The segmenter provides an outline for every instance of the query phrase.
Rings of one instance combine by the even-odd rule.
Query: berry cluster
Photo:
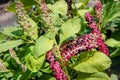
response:
[[[87,22],[88,22],[89,27],[92,29],[92,33],[94,34],[98,34],[96,35],[98,36],[97,43],[99,51],[103,52],[104,53],[108,56],[109,54],[108,49],[104,42],[104,40],[103,40],[99,29],[96,23],[93,19],[93,18],[89,12],[87,12],[86,14],[85,12],[85,17]]]
[[[91,34],[86,34],[82,36],[70,41],[65,43],[62,45],[61,45],[60,49],[62,57],[66,60],[68,60],[76,54],[82,51],[90,50],[90,49],[98,47],[97,46],[97,35],[95,34],[89,33]]]
[[[56,80],[67,80],[67,79],[64,72],[61,67],[57,60],[56,60],[52,50],[48,51],[46,54],[46,58],[47,62],[49,62],[51,70],[55,73],[52,74],[55,76]]]

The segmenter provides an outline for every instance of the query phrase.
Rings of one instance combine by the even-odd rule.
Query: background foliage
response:
[[[26,11],[26,15],[29,16],[30,22],[35,28],[37,30],[31,30],[36,33],[33,37],[26,35],[26,34],[21,25],[22,24],[18,24],[18,26],[10,26],[6,28],[0,30],[0,80],[54,80],[56,79],[52,76],[52,72],[50,68],[48,63],[46,62],[45,57],[46,52],[53,48],[53,45],[56,44],[58,48],[59,48],[61,44],[68,41],[73,39],[78,36],[81,36],[82,34],[89,33],[90,31],[84,17],[85,16],[85,12],[91,12],[94,16],[94,11],[93,7],[87,6],[89,0],[73,0],[72,9],[73,18],[67,18],[66,14],[67,12],[67,5],[65,1],[63,0],[46,0],[47,5],[50,10],[49,16],[50,14],[51,18],[48,19],[48,21],[43,19],[43,14],[44,14],[40,8],[41,4],[43,4],[36,0],[19,0],[23,3],[25,11]],[[96,50],[86,51],[74,56],[66,65],[67,70],[71,80],[111,80],[109,79],[115,80],[115,78],[114,77],[110,77],[106,74],[105,70],[109,68],[111,65],[111,73],[117,73],[115,69],[113,68],[117,66],[115,65],[120,65],[120,35],[119,37],[120,29],[120,3],[119,1],[107,0],[101,0],[101,1],[103,5],[103,15],[104,17],[102,22],[100,25],[100,29],[107,45],[109,49],[110,54],[110,58],[103,54],[103,53]],[[16,3],[16,1],[15,1],[9,6],[8,10],[15,13],[16,9],[15,7]],[[56,55],[58,60],[60,59],[60,55]],[[52,18],[52,22],[50,24],[49,20]],[[112,66],[111,64],[112,61]]]

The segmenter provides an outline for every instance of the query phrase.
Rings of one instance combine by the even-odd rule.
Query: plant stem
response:
[[[58,56],[60,59],[63,67],[65,71],[65,75],[67,76],[68,80],[71,80],[69,74],[67,70],[67,67],[65,65],[62,57],[58,46],[56,40],[55,41],[55,45],[58,55]]]

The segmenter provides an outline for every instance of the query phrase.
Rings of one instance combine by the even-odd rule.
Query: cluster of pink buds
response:
[[[92,33],[95,34],[97,34],[98,37],[97,42],[98,47],[99,51],[103,52],[104,53],[108,56],[109,56],[108,48],[107,47],[104,42],[104,40],[103,40],[99,29],[96,23],[93,19],[92,15],[88,12],[86,14],[85,12],[85,17],[87,22],[88,22],[89,27],[92,29]]]
[[[83,51],[89,50],[93,48],[96,48],[97,46],[97,38],[98,38],[96,34],[95,34],[89,33],[91,34],[86,34],[80,37],[76,38],[75,39],[65,43],[62,45],[61,45],[60,49],[62,57],[66,60],[68,60],[76,54]]]
[[[53,74],[56,79],[57,80],[67,80],[66,76],[59,63],[55,58],[55,57],[52,50],[48,51],[46,54],[46,58],[47,62],[49,62],[51,70],[54,72]]]
[[[102,13],[103,15],[103,10],[101,1],[96,1],[94,9],[95,9],[96,16],[95,14],[95,16],[99,21],[101,23],[103,18]]]

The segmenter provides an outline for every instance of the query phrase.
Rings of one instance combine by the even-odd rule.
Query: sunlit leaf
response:
[[[111,80],[109,76],[108,78],[108,75],[106,73],[102,72],[99,72],[95,73],[79,73],[78,76],[77,80]]]
[[[78,58],[77,63],[73,66],[73,70],[74,69],[81,72],[89,73],[93,73],[105,70],[110,67],[111,63],[111,60],[108,58],[110,57],[108,57],[104,54],[102,52],[88,51],[87,52],[83,52]]]
[[[28,52],[30,53],[25,57],[26,65],[30,71],[35,72],[39,71],[39,70],[42,65],[45,58],[45,55],[41,55],[38,59],[35,59],[31,54],[34,47],[32,46],[28,49],[32,50]]]
[[[112,47],[120,47],[120,41],[118,41],[112,38],[108,39],[107,39],[105,43],[109,46]]]
[[[77,35],[75,34],[79,32],[81,28],[80,19],[76,18],[77,19],[71,19],[66,22],[61,26],[60,31],[60,43],[61,43],[65,40],[70,39],[68,38],[74,37]]]
[[[49,50],[52,49],[54,42],[55,33],[53,32],[49,32],[45,34],[40,37],[37,41],[33,50],[33,51],[32,55],[36,58],[37,58],[44,54]]]
[[[0,44],[0,53],[8,50],[9,49],[13,49],[11,48],[17,47],[25,42],[22,41],[24,40],[10,40],[12,41],[8,41]]]
[[[55,13],[61,14],[65,16],[66,16],[67,9],[67,5],[65,1],[64,0],[60,0],[55,3],[56,4],[50,5],[52,4],[47,5],[50,10],[55,14],[57,14]]]

